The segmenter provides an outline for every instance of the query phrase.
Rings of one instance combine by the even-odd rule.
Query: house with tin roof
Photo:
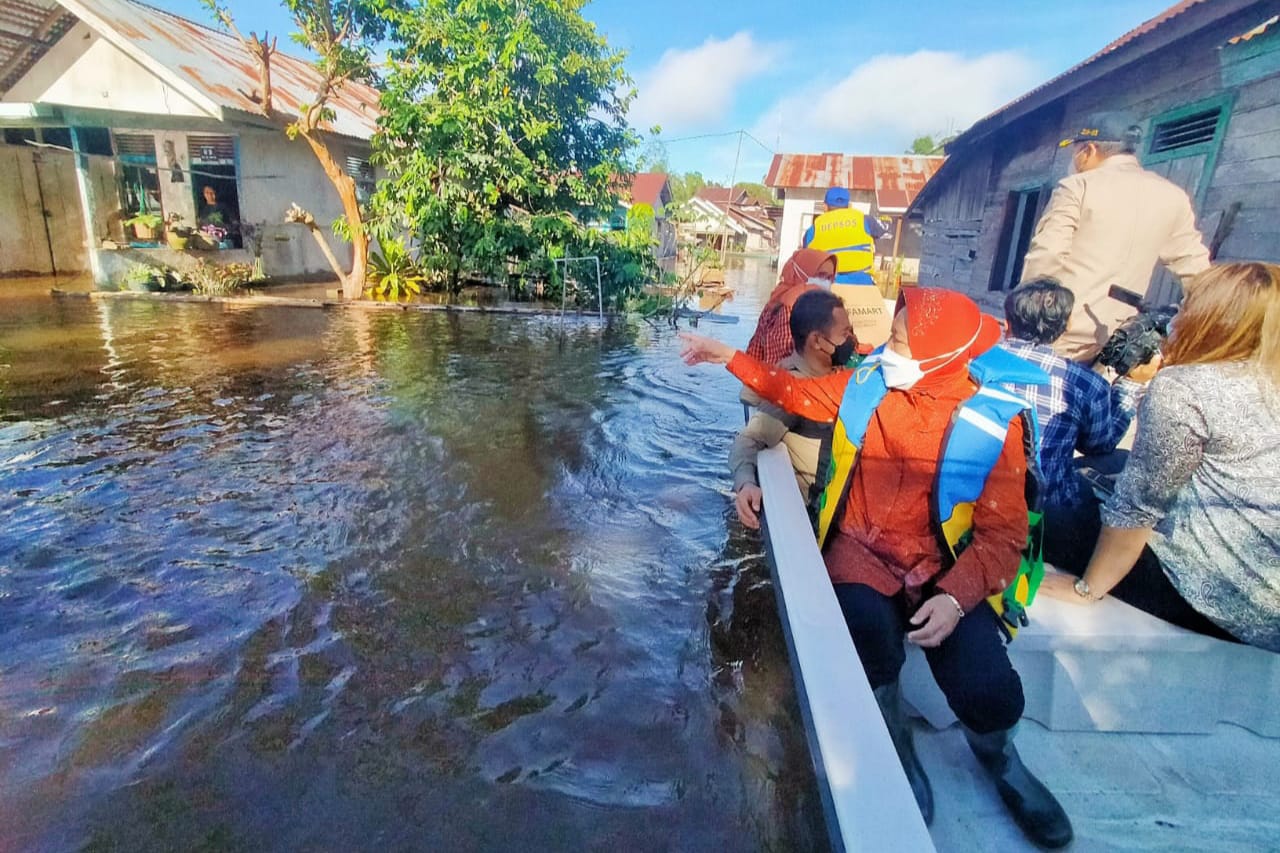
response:
[[[1145,167],[1180,185],[1192,199],[1206,244],[1218,259],[1280,260],[1280,19],[1278,0],[1182,0],[1109,44],[1090,57],[982,119],[947,145],[948,160],[912,203],[909,217],[924,230],[920,283],[959,289],[992,308],[1001,307],[1006,292],[1021,281],[1023,261],[1038,221],[1056,184],[1069,170],[1072,150],[1058,143],[1100,111],[1120,113],[1144,130],[1138,154]],[[1162,269],[1155,270],[1148,298],[1162,304],[1180,299],[1180,283]]]
[[[327,226],[343,212],[338,195],[304,140],[289,141],[278,122],[262,115],[256,63],[233,35],[130,0],[0,0],[0,220],[7,224],[0,237],[0,274],[91,274],[100,283],[116,280],[131,263],[150,262],[182,267],[201,257],[217,262],[250,260],[252,248],[260,251],[267,274],[276,278],[332,274],[318,246],[302,226],[283,224],[284,211],[294,202],[316,215],[337,258],[349,263],[350,247],[330,234]],[[334,157],[366,194],[374,187],[369,144],[378,116],[378,92],[366,86],[347,84],[331,99],[332,116],[322,129]],[[272,61],[273,107],[286,118],[314,99],[320,77],[309,61],[277,52]],[[187,226],[216,225],[198,252],[169,249],[159,230],[137,223],[138,214],[180,218]]]
[[[889,221],[891,238],[877,243],[877,267],[887,270],[894,264],[895,257],[901,259],[904,276],[913,277],[919,244],[918,235],[902,227],[903,217],[910,203],[943,162],[944,157],[922,156],[873,156],[826,153],[822,154],[775,154],[763,183],[775,190],[783,205],[778,241],[778,258],[783,261],[801,246],[803,236],[816,217],[826,211],[823,199],[827,190],[833,187],[849,189],[852,207]]]
[[[623,217],[634,205],[643,204],[651,208],[654,215],[654,254],[660,268],[668,271],[674,268],[677,251],[676,226],[669,218],[673,199],[668,174],[652,172],[633,174],[629,187],[620,193],[619,207]]]

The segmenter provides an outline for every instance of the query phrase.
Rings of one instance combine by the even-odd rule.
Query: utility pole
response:
[[[726,258],[732,207],[733,207],[734,191],[744,131],[739,129],[738,136],[739,136],[733,169],[731,175],[728,200],[726,206],[724,232],[722,236],[721,259],[722,268],[724,267]]]

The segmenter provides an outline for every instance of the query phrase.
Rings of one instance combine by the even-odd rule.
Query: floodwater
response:
[[[47,285],[0,281],[0,850],[777,850],[825,847],[820,808],[760,542],[732,520],[725,454],[741,418],[736,382],[720,368],[683,366],[673,330],[644,324],[497,316],[254,308],[50,298]],[[730,274],[741,290],[728,312],[754,319],[773,274],[758,263]],[[754,321],[703,328],[743,345]]]

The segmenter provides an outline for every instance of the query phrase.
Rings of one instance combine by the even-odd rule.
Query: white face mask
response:
[[[807,284],[817,286],[822,288],[825,290],[830,290],[833,282],[828,279],[820,277],[809,277],[807,280]]]
[[[891,349],[886,348],[880,356],[881,368],[886,386],[891,389],[908,390],[916,384],[925,374],[921,367],[920,361],[903,356]]]
[[[891,389],[909,390],[928,374],[944,367],[969,349],[978,338],[980,328],[968,342],[956,350],[933,357],[926,360],[932,361],[943,359],[940,363],[927,370],[922,369],[921,361],[903,356],[886,346],[880,357],[882,373],[887,387]]]

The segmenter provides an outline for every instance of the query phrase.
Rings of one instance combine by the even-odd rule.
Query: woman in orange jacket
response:
[[[850,380],[861,370],[881,370],[888,391],[876,407],[860,443],[844,509],[824,547],[825,562],[854,643],[927,822],[933,814],[932,791],[911,743],[910,731],[899,703],[898,676],[905,659],[904,639],[923,648],[934,676],[965,730],[969,742],[1023,831],[1042,847],[1062,847],[1073,838],[1069,819],[1051,793],[1026,769],[1013,745],[1013,733],[1025,707],[1021,682],[1008,657],[1000,620],[985,598],[1006,588],[1017,570],[1028,533],[1026,489],[1027,466],[1020,420],[1010,421],[1000,453],[973,507],[972,540],[948,568],[930,506],[944,443],[959,406],[979,390],[969,372],[969,363],[999,340],[999,324],[961,293],[912,287],[901,292],[889,342],[857,370],[813,379],[798,378],[711,339],[685,334],[684,361],[721,363],[763,398],[814,421],[835,422],[846,394],[866,392]]]

